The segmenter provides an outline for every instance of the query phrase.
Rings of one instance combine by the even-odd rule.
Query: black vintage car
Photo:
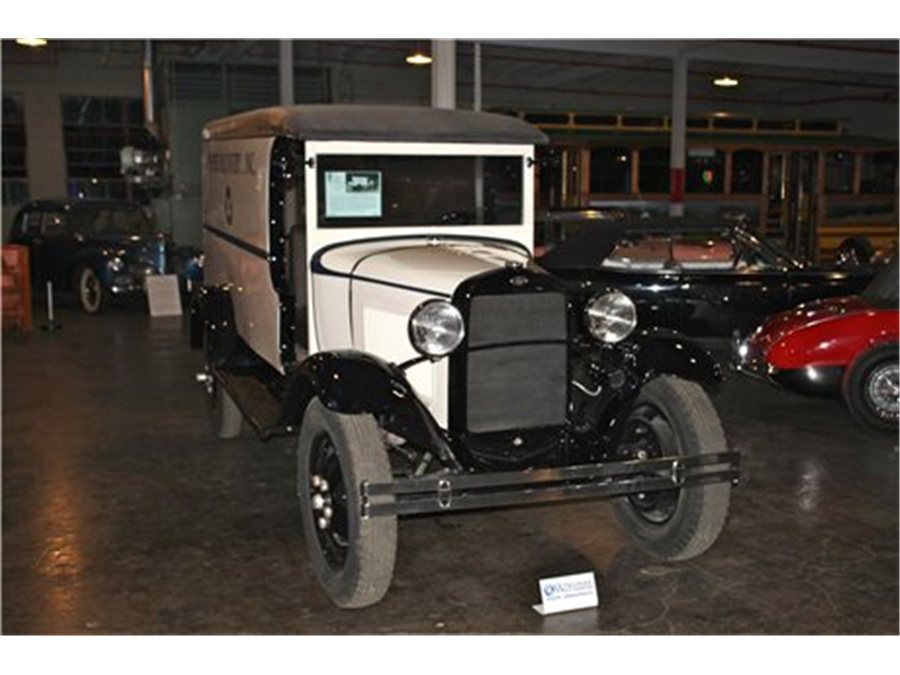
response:
[[[582,223],[580,231],[549,251],[538,261],[541,266],[580,288],[612,286],[626,293],[637,304],[639,323],[679,331],[695,338],[716,343],[720,339],[749,333],[769,315],[811,300],[859,293],[873,277],[877,269],[868,264],[843,269],[814,266],[795,257],[741,225],[721,220],[685,219],[607,220]]]
[[[96,314],[105,310],[113,298],[143,292],[145,276],[159,274],[178,274],[184,287],[186,280],[199,281],[202,274],[202,257],[199,250],[191,247],[176,247],[168,234],[159,231],[153,213],[137,204],[119,201],[81,200],[40,200],[24,205],[16,215],[9,239],[10,243],[27,245],[30,249],[34,284],[39,285],[52,280],[55,289],[76,292],[80,306],[87,314]]]

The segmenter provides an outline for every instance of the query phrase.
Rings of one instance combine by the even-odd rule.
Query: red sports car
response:
[[[800,305],[794,309],[771,316],[747,339],[736,344],[738,370],[749,374],[760,375],[775,383],[798,392],[822,396],[842,396],[853,416],[867,426],[888,430],[897,430],[900,390],[900,367],[898,363],[898,259],[896,253],[881,271],[859,295],[820,300]]]

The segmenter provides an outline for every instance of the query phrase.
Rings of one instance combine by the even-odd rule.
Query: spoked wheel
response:
[[[707,395],[698,384],[664,375],[653,380],[643,387],[628,418],[618,452],[625,459],[649,459],[666,456],[682,456],[726,451],[726,441],[718,416]],[[615,510],[619,521],[627,535],[639,546],[650,554],[665,560],[685,560],[701,554],[715,542],[724,526],[729,506],[731,486],[728,482],[636,494],[615,500]]]
[[[392,480],[388,454],[377,423],[371,415],[344,415],[329,410],[316,398],[307,407],[298,444],[297,463],[297,491],[300,502],[303,530],[314,572],[330,599],[338,606],[348,608],[366,607],[379,601],[387,591],[393,574],[397,542],[397,525],[395,516],[363,518],[360,491],[361,482],[382,483]]]
[[[898,363],[898,349],[896,345],[889,345],[874,349],[860,357],[852,364],[843,381],[843,396],[850,411],[859,422],[874,429],[889,431],[896,431],[900,417],[900,363]]]
[[[108,293],[103,287],[99,279],[93,269],[88,266],[84,266],[79,271],[76,278],[79,302],[84,312],[91,315],[95,315],[104,312],[108,305]]]

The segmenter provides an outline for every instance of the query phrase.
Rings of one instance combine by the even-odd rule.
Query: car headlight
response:
[[[108,260],[107,264],[110,269],[114,272],[119,272],[123,270],[125,266],[123,259],[119,256],[114,256]]]
[[[637,314],[635,305],[627,295],[617,291],[613,291],[589,300],[585,310],[585,318],[588,330],[595,339],[610,343],[615,343],[624,339],[633,331],[637,324]]]
[[[409,337],[413,346],[420,354],[430,357],[439,357],[447,355],[457,348],[464,338],[465,330],[462,315],[455,306],[445,300],[429,300],[420,305],[412,314],[409,321]]]

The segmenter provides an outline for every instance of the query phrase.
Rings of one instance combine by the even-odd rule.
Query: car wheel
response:
[[[362,518],[359,486],[364,481],[381,483],[391,481],[390,463],[378,425],[371,415],[343,415],[328,410],[317,398],[307,407],[300,434],[297,457],[297,490],[300,501],[304,535],[315,575],[333,603],[343,608],[362,608],[378,602],[387,592],[393,573],[397,543],[397,522],[395,516]]]
[[[102,313],[108,308],[109,294],[91,266],[83,266],[78,270],[76,281],[79,303],[83,311],[90,315],[96,315]]]
[[[898,420],[900,389],[900,367],[897,344],[874,349],[857,358],[851,365],[842,382],[843,397],[851,413],[861,424],[878,430],[895,431],[898,427]]]
[[[618,520],[631,540],[648,553],[665,560],[686,560],[701,554],[716,541],[724,525],[729,508],[731,485],[727,482],[625,496],[616,500],[614,506]],[[726,441],[719,418],[708,396],[698,384],[664,375],[651,381],[643,387],[626,422],[619,448],[621,456],[628,459],[650,459],[656,457],[722,452],[726,450]]]

